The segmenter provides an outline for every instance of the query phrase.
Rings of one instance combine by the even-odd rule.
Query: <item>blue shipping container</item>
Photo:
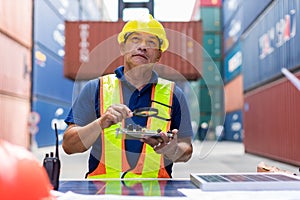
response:
[[[268,82],[281,75],[281,68],[286,67],[284,68],[293,69],[300,66],[300,35],[297,30],[297,27],[300,27],[300,20],[295,20],[300,18],[300,2],[296,0],[283,1],[279,0],[272,5],[262,17],[255,24],[251,29],[242,36],[242,43],[243,65],[242,69],[244,76],[244,90],[248,90]]]
[[[240,110],[232,112],[226,114],[226,116],[224,126],[224,135],[223,139],[225,140],[242,142],[243,138],[243,126],[242,115],[242,111]]]
[[[67,115],[69,111],[70,105],[66,104],[60,104],[60,103],[53,100],[54,101],[43,100],[39,99],[35,99],[33,102],[32,107],[33,111],[37,113],[38,114],[40,119],[37,125],[38,129],[38,131],[35,136],[35,138],[38,147],[42,147],[55,145],[55,124],[56,122],[59,136],[59,143],[61,143],[63,136],[63,134],[67,126],[64,120]]]
[[[245,27],[243,23],[243,12],[242,8],[239,8],[237,13],[233,16],[232,20],[224,27],[223,38],[224,54],[226,54],[229,50],[239,39],[242,34],[242,33],[245,28],[243,27]]]
[[[243,32],[247,29],[248,29],[251,24],[255,21],[266,8],[271,4],[273,0],[243,0],[241,5],[243,12],[243,23],[244,29],[241,31]],[[285,2],[287,1],[285,0],[284,0]]]
[[[224,53],[225,53],[238,41],[240,37],[249,27],[259,16],[267,7],[272,1],[273,0],[244,0],[240,2],[240,5],[236,12],[224,27]]]
[[[99,9],[96,3],[97,0],[62,0],[45,0],[49,6],[54,7],[56,11],[57,12],[66,20],[70,21],[79,20],[98,20],[102,19],[100,14]]]
[[[79,2],[81,1],[75,0],[63,0],[65,1],[59,0],[46,0],[47,4],[53,6],[57,11],[65,20],[71,20],[69,21],[77,20],[81,20],[79,19],[80,15],[80,7]]]
[[[62,57],[64,56],[64,50],[65,40],[64,31],[65,27],[64,23],[64,19],[54,7],[49,5],[46,1],[42,0],[37,0],[39,1],[34,1],[35,3],[34,20],[35,18],[34,25],[34,42],[42,44],[45,47],[59,56]]]
[[[222,24],[223,22],[222,27],[227,26],[227,24],[235,14],[238,10],[242,1],[243,0],[223,0],[222,7],[222,18],[223,16]]]
[[[238,43],[229,51],[225,57],[224,62],[224,79],[225,83],[229,82],[232,80],[241,73],[242,69],[242,54],[240,42],[236,42]]]
[[[35,44],[34,51],[34,59],[33,72],[34,76],[33,81],[33,96],[42,96],[46,98],[54,99],[63,102],[70,103],[72,100],[73,85],[73,81],[70,80],[64,77],[63,72],[63,59],[53,54],[46,49],[42,48]]]

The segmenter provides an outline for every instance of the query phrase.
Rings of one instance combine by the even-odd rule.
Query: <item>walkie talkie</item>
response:
[[[61,166],[59,158],[58,147],[58,133],[56,124],[54,124],[55,126],[56,144],[55,151],[55,156],[53,152],[52,153],[51,151],[49,156],[48,152],[45,156],[43,163],[43,165],[45,168],[49,177],[50,181],[53,186],[53,189],[56,190],[59,188],[59,182],[60,168]]]

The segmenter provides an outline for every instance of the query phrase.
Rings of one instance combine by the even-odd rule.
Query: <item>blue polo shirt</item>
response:
[[[86,125],[100,117],[99,106],[99,93],[100,83],[99,79],[95,79],[88,81],[73,104],[68,115],[65,120],[66,124],[73,123],[82,126]],[[152,77],[147,85],[140,91],[133,86],[125,79],[124,72],[124,67],[120,66],[115,71],[116,76],[121,82],[123,94],[123,101],[132,111],[138,108],[151,106],[151,99],[152,85],[157,83],[158,77],[157,73],[153,71]],[[179,129],[178,138],[188,137],[192,137],[192,131],[190,115],[186,99],[181,89],[176,84],[174,89],[171,113],[171,129]],[[138,140],[127,140],[125,142],[125,147],[128,161],[130,166],[134,168],[142,150],[143,143]],[[93,145],[90,153],[89,162],[89,172],[91,172],[98,166],[100,159],[102,149],[101,146],[101,137],[98,137],[97,141]],[[125,120],[125,125],[132,124],[146,127],[147,118],[134,116]],[[169,160],[165,158],[166,169],[170,176],[171,177],[173,163]]]

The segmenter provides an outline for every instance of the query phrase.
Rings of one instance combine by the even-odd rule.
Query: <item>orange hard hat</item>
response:
[[[33,154],[23,147],[12,144],[6,141],[0,139],[0,157],[1,161],[0,180],[0,195],[1,199],[8,200],[12,199],[13,200],[18,199],[43,200],[56,199],[50,193],[52,186],[49,179],[45,169],[36,159]]]

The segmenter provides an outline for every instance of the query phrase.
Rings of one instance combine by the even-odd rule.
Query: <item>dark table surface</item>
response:
[[[58,191],[62,192],[66,192],[71,191],[75,193],[82,194],[90,195],[99,194],[112,194],[123,195],[146,196],[167,196],[180,197],[184,195],[177,190],[180,188],[186,188],[193,189],[197,187],[188,179],[131,179],[127,180],[111,179],[107,179],[93,180],[90,179],[86,180],[60,180],[59,187]]]

